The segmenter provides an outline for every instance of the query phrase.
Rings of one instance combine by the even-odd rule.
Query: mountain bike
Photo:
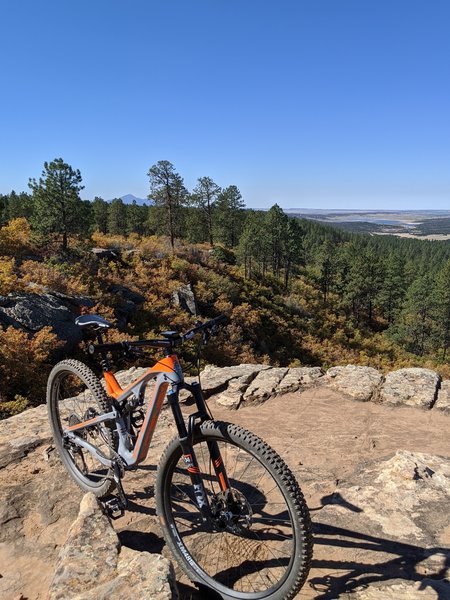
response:
[[[202,343],[215,335],[226,320],[224,315],[200,324],[183,334],[173,331],[162,332],[160,339],[105,343],[103,334],[112,325],[98,315],[82,315],[75,322],[95,340],[88,344],[88,353],[100,355],[104,385],[86,363],[70,359],[59,362],[50,373],[47,390],[48,413],[56,448],[64,466],[81,489],[103,500],[112,517],[123,515],[127,500],[121,483],[124,473],[145,460],[165,400],[171,409],[178,434],[168,445],[160,458],[155,485],[156,508],[165,541],[187,577],[205,591],[208,598],[216,597],[226,600],[277,600],[293,598],[306,581],[312,556],[312,535],[308,508],[296,480],[280,456],[257,436],[237,425],[214,420],[206,402],[199,382],[186,383],[175,348],[200,334]],[[111,358],[115,355],[133,357],[145,347],[161,348],[165,356],[123,389],[111,370]],[[196,411],[184,420],[178,395],[183,388],[188,390],[195,401]],[[146,400],[147,385],[151,398]]]

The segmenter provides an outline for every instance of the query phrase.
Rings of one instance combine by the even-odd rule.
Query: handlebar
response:
[[[190,330],[186,332],[180,336],[183,342],[184,341],[191,339],[197,334],[203,331],[211,330],[212,333],[214,333],[218,326],[226,323],[228,319],[225,314],[219,316],[206,322],[207,323],[200,324]]]
[[[225,315],[221,315],[204,323],[200,323],[183,334],[179,334],[175,331],[162,332],[164,339],[153,339],[100,344],[90,344],[88,348],[89,354],[111,352],[121,352],[126,353],[130,352],[133,348],[144,347],[163,348],[172,349],[191,339],[197,335],[203,333],[205,341],[208,337],[217,333],[218,326],[223,325],[229,320]]]

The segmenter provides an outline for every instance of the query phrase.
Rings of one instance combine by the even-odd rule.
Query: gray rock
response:
[[[0,304],[0,324],[21,329],[29,333],[36,333],[46,326],[50,326],[59,339],[64,340],[69,348],[75,346],[82,338],[81,329],[73,322],[79,311],[79,306],[92,306],[93,302],[89,298],[81,297],[71,297],[63,294],[51,293],[43,294],[24,293],[20,294],[10,294],[6,297],[2,297]]]
[[[228,383],[227,389],[216,397],[216,401],[220,404],[229,408],[238,408],[241,401],[242,401],[244,393],[250,384],[261,371],[255,372],[255,369],[249,369],[248,372],[241,376],[231,379]]]
[[[117,320],[117,324],[120,328],[124,328],[128,323],[133,315],[145,301],[144,296],[122,285],[114,285],[109,288],[110,292],[116,295],[118,301],[114,308],[114,314]]]
[[[152,555],[147,552],[139,552],[126,548],[121,550],[117,535],[106,516],[102,512],[98,503],[93,494],[86,494],[81,501],[79,515],[71,527],[66,542],[60,551],[55,573],[49,589],[49,600],[121,600],[127,597],[134,597],[151,600],[168,600],[178,597],[173,570],[169,561],[159,555]]]
[[[445,380],[441,382],[440,390],[439,388],[437,398],[434,409],[440,410],[450,415],[450,380]]]
[[[119,540],[107,517],[103,514],[94,495],[90,493],[85,495],[82,500],[78,517],[69,530],[67,540],[60,552],[53,580],[49,590],[49,600],[63,600],[74,597],[116,577],[119,549]]]
[[[252,380],[260,371],[271,368],[266,365],[240,364],[240,365],[227,367],[218,367],[211,365],[207,365],[201,374],[201,379],[202,387],[206,397],[225,391],[232,380],[242,378]]]
[[[311,385],[317,382],[323,375],[323,370],[319,367],[297,367],[293,368],[289,368],[286,374],[280,382],[276,390],[277,395],[296,391],[303,387]]]
[[[440,379],[439,375],[432,370],[420,368],[405,368],[389,373],[386,377],[380,392],[380,398],[383,403],[394,405],[404,405],[425,408],[431,408],[436,399],[438,386]]]
[[[333,367],[329,369],[326,374],[326,383],[331,387],[349,396],[355,400],[363,401],[367,401],[371,400],[378,390],[383,378],[380,372],[373,368],[369,367],[350,365],[339,367]]]
[[[188,284],[180,287],[172,293],[172,300],[174,305],[180,307],[184,310],[190,314],[194,316],[198,314],[197,306],[195,296],[191,284]]]
[[[288,371],[288,368],[270,368],[260,372],[248,386],[243,395],[243,400],[246,402],[261,402],[278,393],[278,387]]]
[[[39,445],[45,443],[50,443],[52,439],[48,422],[47,411],[46,405],[38,406],[40,407],[28,409],[22,413],[1,421],[0,422],[0,469],[5,467],[11,463],[18,461]]]
[[[113,249],[105,248],[92,248],[91,252],[96,258],[100,260],[104,259],[105,260],[114,261],[119,260],[120,256],[119,257],[119,252]]]

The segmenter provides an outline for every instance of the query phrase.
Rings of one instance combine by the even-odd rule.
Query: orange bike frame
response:
[[[156,379],[156,386],[152,397],[147,407],[145,418],[134,446],[130,448],[130,440],[126,426],[120,414],[114,409],[107,413],[69,427],[64,430],[65,434],[79,445],[94,453],[103,464],[110,466],[113,462],[103,455],[93,446],[88,442],[74,435],[74,431],[79,431],[87,427],[109,420],[116,420],[119,442],[117,453],[128,466],[136,465],[146,458],[151,441],[169,385],[177,390],[183,382],[183,375],[181,366],[176,355],[170,355],[159,361],[139,378],[130,384],[126,388],[122,388],[111,371],[106,371],[104,375],[108,394],[121,404],[132,396],[139,399],[144,398],[145,388],[150,380]]]

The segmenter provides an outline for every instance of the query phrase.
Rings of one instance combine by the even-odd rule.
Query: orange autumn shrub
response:
[[[14,219],[4,226],[0,228],[0,255],[7,255],[16,257],[32,250],[31,233],[31,229],[27,219],[22,217],[20,218]]]
[[[0,330],[0,361],[1,399],[0,404],[13,401],[18,402],[18,395],[25,399],[32,405],[37,405],[45,402],[45,392],[47,376],[52,367],[50,363],[50,358],[54,351],[62,345],[50,328],[46,326],[31,338],[23,331],[10,327],[4,331]]]

